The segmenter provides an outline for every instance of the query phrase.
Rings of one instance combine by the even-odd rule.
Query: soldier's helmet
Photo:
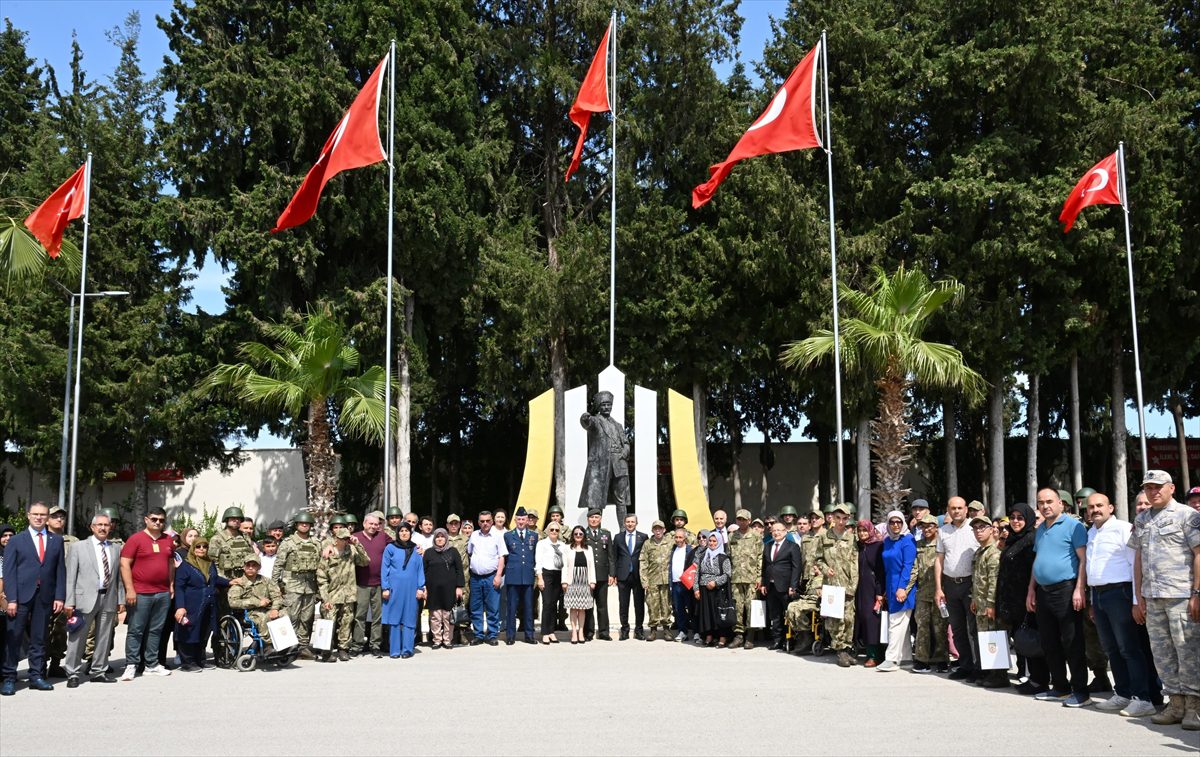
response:
[[[403,517],[404,513],[400,508],[392,506],[387,509],[385,517],[389,518],[394,517]]]
[[[1094,489],[1090,487],[1084,487],[1075,492],[1075,499],[1087,498],[1096,493]]]
[[[672,514],[672,521],[676,518],[683,518],[685,525],[688,521],[688,517],[686,513],[683,509],[676,509]]]
[[[789,515],[798,516],[798,511],[794,506],[790,505],[786,505],[780,509],[780,516]]]
[[[306,511],[300,511],[293,519],[293,523],[307,523],[312,524],[316,522],[312,514]]]
[[[550,506],[547,512],[548,516],[555,513],[564,514],[563,509],[559,505],[555,504]]]
[[[329,522],[330,526],[341,525],[347,525],[348,523],[347,516],[343,514],[340,514],[333,517]],[[297,522],[299,522],[299,518],[297,518]]]
[[[223,522],[230,520],[231,518],[244,519],[244,513],[239,507],[229,507],[224,512],[222,518]]]

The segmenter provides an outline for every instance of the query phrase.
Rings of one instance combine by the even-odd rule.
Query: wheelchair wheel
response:
[[[240,672],[247,672],[252,671],[256,668],[258,660],[257,656],[250,654],[243,654],[237,657],[235,665],[237,670]]]
[[[232,668],[239,655],[244,631],[242,625],[235,616],[229,615],[221,617],[214,642],[215,654],[215,664],[222,668]]]
[[[814,656],[820,656],[824,654],[827,649],[821,639],[817,639],[813,641],[811,651]]]

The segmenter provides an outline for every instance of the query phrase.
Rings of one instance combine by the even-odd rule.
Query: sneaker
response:
[[[1016,688],[1017,693],[1028,696],[1034,696],[1042,693],[1046,691],[1046,687],[1033,681],[1026,681],[1026,682],[1019,684]]]
[[[160,665],[146,667],[145,673],[149,675],[153,675],[161,677],[166,677],[171,675],[171,671],[164,666]]]
[[[876,669],[877,672],[891,672],[899,669],[899,664],[893,661],[887,660],[877,665]]]
[[[1093,700],[1086,694],[1081,695],[1072,693],[1062,701],[1062,706],[1070,708],[1080,708],[1089,706],[1093,704]]]
[[[912,672],[917,673],[925,673],[930,672],[931,666],[927,663],[922,662],[918,661],[914,661],[912,668]]]
[[[1037,701],[1058,702],[1062,702],[1072,696],[1069,692],[1065,692],[1052,689],[1049,689],[1035,695],[1034,698]]]
[[[1120,716],[1135,718],[1154,714],[1157,710],[1151,702],[1139,699],[1135,697],[1131,699],[1126,707],[1120,711]]]
[[[1095,706],[1097,710],[1109,712],[1117,712],[1122,710],[1131,703],[1131,699],[1117,694],[1107,699],[1097,702]]]
[[[118,680],[123,682],[135,680],[136,672],[136,665],[127,665],[124,671]]]

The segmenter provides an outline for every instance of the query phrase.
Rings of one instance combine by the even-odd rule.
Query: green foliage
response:
[[[171,529],[182,534],[185,529],[196,527],[202,536],[207,539],[212,537],[221,525],[218,521],[220,509],[210,511],[204,505],[201,517],[198,521],[192,517],[189,511],[176,516],[171,523]],[[241,505],[230,505],[239,507]]]

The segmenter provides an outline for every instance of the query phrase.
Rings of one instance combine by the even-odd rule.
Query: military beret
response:
[[[848,516],[853,514],[850,507],[846,503],[842,503],[835,506],[829,511],[835,513],[840,513],[844,514]]]
[[[1160,485],[1171,484],[1173,481],[1172,477],[1166,471],[1160,470],[1147,470],[1143,479],[1142,484],[1156,484]]]
[[[455,522],[461,522],[461,518],[456,514],[453,513],[446,517],[446,523]]]
[[[979,525],[990,526],[992,525],[992,521],[988,516],[984,515],[980,515],[971,519],[970,525],[975,526]]]
[[[602,510],[599,508],[590,508],[587,513],[589,517],[595,515],[602,515]]]
[[[740,520],[742,519],[749,520],[753,517],[751,512],[746,509],[738,509],[735,515],[735,518]]]
[[[976,500],[971,500],[967,506],[968,512],[973,511],[984,511],[984,505],[980,501]]]
[[[665,528],[665,523],[660,520],[655,520],[651,525],[652,530],[655,528]]]

